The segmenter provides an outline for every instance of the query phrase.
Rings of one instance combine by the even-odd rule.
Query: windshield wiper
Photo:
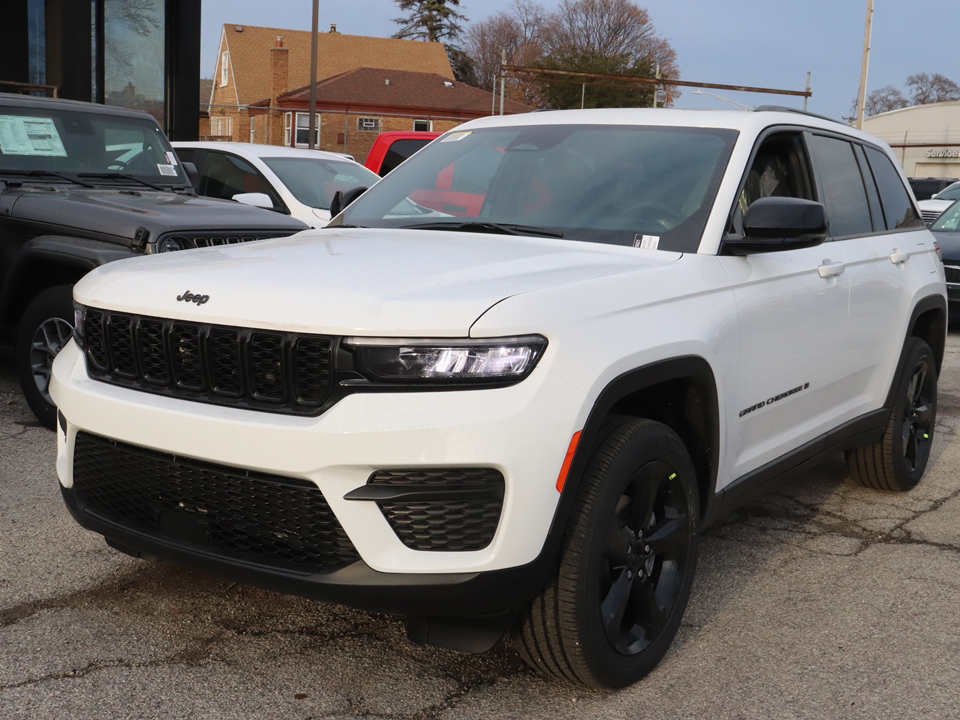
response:
[[[169,188],[158,185],[129,174],[112,172],[108,173],[78,173],[78,177],[87,177],[105,179],[121,179],[136,182],[155,190],[166,192]]]
[[[563,233],[549,230],[539,227],[516,224],[509,224],[480,221],[464,221],[462,222],[438,222],[414,224],[402,226],[402,229],[427,229],[506,234],[511,235],[541,236],[555,238],[564,238]]]
[[[11,175],[35,177],[55,177],[89,188],[94,188],[95,186],[72,177],[57,172],[40,170],[0,170],[0,175]]]

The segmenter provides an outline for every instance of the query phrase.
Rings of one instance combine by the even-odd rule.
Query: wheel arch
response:
[[[947,304],[945,298],[938,294],[922,298],[914,307],[904,344],[909,337],[916,337],[925,341],[930,347],[934,354],[938,375],[941,370],[944,355],[947,329]]]
[[[611,417],[647,418],[667,425],[680,437],[689,452],[697,474],[701,519],[706,516],[715,496],[720,440],[720,411],[715,377],[709,362],[700,356],[684,356],[655,362],[620,375],[607,385],[597,398],[585,424],[570,468],[550,531],[550,537],[562,537],[582,478],[591,457],[606,435],[606,421]]]
[[[89,271],[112,260],[131,256],[130,251],[113,243],[61,236],[40,236],[30,240],[19,249],[13,259],[0,298],[0,321],[4,325],[17,325],[28,305],[40,293],[52,287],[62,285],[73,285]]]

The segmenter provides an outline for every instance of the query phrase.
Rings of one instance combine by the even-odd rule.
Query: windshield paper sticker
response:
[[[640,235],[639,234],[635,236],[634,247],[642,249],[656,250],[658,247],[660,236]]]
[[[440,142],[454,142],[459,141],[470,135],[472,131],[466,131],[464,132],[458,132],[450,134],[443,138]]]
[[[164,153],[168,163],[172,166],[176,166],[178,163],[177,158],[174,152],[169,151]]]
[[[157,164],[157,168],[160,174],[164,176],[177,176],[177,171],[173,165],[165,164]]]
[[[66,157],[67,154],[52,118],[0,115],[0,154],[9,155]]]

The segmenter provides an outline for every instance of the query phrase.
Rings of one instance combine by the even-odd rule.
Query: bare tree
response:
[[[508,64],[517,65],[531,65],[543,56],[542,34],[546,19],[545,9],[530,0],[516,0],[510,8],[469,26],[466,34],[465,49],[474,60],[478,87],[489,91],[493,89],[501,63],[502,55],[505,50]],[[531,95],[533,84],[510,79],[508,95],[521,102],[537,104]]]
[[[864,112],[866,116],[871,116],[890,111],[906,107],[908,106],[908,102],[901,91],[897,88],[891,85],[887,85],[870,93],[866,99]]]
[[[653,74],[654,68],[659,64],[662,77],[676,79],[680,74],[676,62],[676,54],[667,41],[657,36],[648,12],[629,0],[563,0],[558,9],[550,18],[544,36],[544,48],[546,57],[561,58],[594,57],[616,58],[618,66],[630,70],[630,74]],[[675,87],[667,87],[661,91],[662,104],[669,105],[680,95]]]
[[[392,37],[434,42],[449,41],[451,45],[456,45],[462,32],[460,21],[466,21],[466,17],[458,11],[460,0],[395,0],[400,10],[409,12],[408,16],[394,19],[401,27]]]
[[[919,105],[950,101],[960,100],[960,87],[953,81],[941,74],[937,73],[932,74],[920,73],[908,77],[906,85],[911,91],[911,100],[914,105]]]

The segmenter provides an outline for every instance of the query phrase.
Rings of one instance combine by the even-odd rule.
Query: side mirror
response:
[[[743,222],[744,238],[725,238],[723,246],[731,255],[742,255],[811,247],[821,244],[828,235],[829,227],[824,206],[820,202],[788,197],[767,197],[756,200],[746,211]]]
[[[351,188],[336,191],[330,205],[330,213],[332,219],[341,213],[344,209],[362,195],[368,188],[364,186],[356,186]]]
[[[232,200],[244,204],[271,210],[274,208],[273,202],[267,194],[258,192],[251,193],[240,193],[232,196]]]
[[[198,190],[200,182],[200,178],[198,170],[196,166],[193,162],[180,162],[186,175],[194,190]]]

